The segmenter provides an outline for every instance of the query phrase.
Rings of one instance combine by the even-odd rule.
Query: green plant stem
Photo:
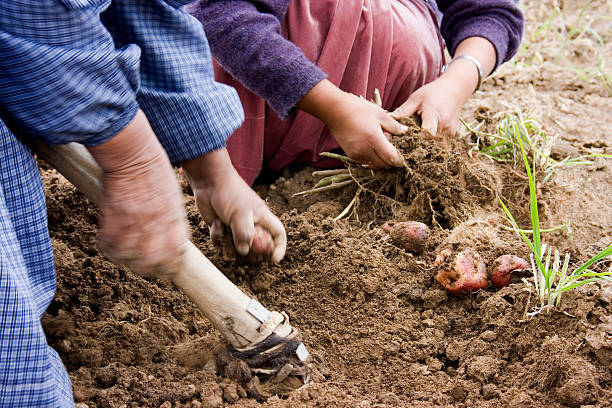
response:
[[[347,169],[331,169],[329,170],[321,170],[315,171],[312,173],[312,177],[319,177],[317,176],[323,177],[336,175],[341,174],[347,174],[349,173]]]
[[[359,164],[357,161],[346,156],[330,152],[323,152],[319,155],[326,157],[339,160],[342,161],[346,163],[355,164]]]
[[[300,192],[293,194],[293,197],[303,196],[307,196],[308,195],[337,189],[354,183],[355,182],[351,179],[346,181],[325,186],[324,187],[314,188],[310,190]]]

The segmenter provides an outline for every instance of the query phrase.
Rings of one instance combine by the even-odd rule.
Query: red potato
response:
[[[436,281],[450,293],[458,295],[475,291],[487,287],[488,283],[488,278],[486,266],[484,260],[478,252],[472,248],[468,248],[455,254],[450,248],[446,248],[439,253],[434,263],[438,267],[438,271],[434,277]]]
[[[255,232],[249,253],[245,257],[249,263],[256,264],[269,260],[274,252],[275,244],[273,239],[268,231],[258,225],[255,225]],[[230,229],[226,227],[223,234],[212,237],[213,244],[221,249],[221,253],[226,260],[230,260],[236,258],[237,254]]]
[[[255,228],[255,232],[250,250],[247,256],[249,262],[254,263],[260,263],[271,258],[275,248],[274,241],[268,231],[256,224]]]
[[[390,221],[386,221],[383,225],[382,227],[385,232],[390,233],[395,223],[396,222]]]
[[[251,251],[255,253],[267,256],[271,256],[274,250],[274,242],[271,236],[267,230],[263,228],[256,224],[255,228],[255,232],[252,243]]]
[[[493,262],[493,267],[489,276],[491,282],[496,288],[501,288],[509,285],[510,281],[510,274],[514,271],[524,270],[529,268],[529,263],[524,259],[514,255],[502,255]]]
[[[387,222],[383,225],[383,229],[388,232],[389,232],[392,240],[395,244],[409,252],[417,254],[421,253],[425,248],[430,235],[430,228],[425,224],[414,221],[413,221],[395,223]]]

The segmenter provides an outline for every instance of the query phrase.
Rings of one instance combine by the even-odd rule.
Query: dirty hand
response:
[[[103,192],[100,205],[101,216],[99,226],[98,246],[113,263],[126,265],[133,271],[141,275],[162,278],[171,278],[178,270],[182,261],[182,249],[189,236],[182,196],[179,186],[167,156],[152,130],[144,113],[140,110],[130,124],[114,137],[99,145],[87,148],[103,170]]]
[[[422,128],[435,136],[440,134],[444,136],[454,136],[459,125],[459,114],[463,105],[471,93],[470,91],[466,98],[462,88],[456,86],[456,83],[444,77],[441,77],[436,80],[425,85],[416,91],[399,107],[392,113],[392,117],[398,120],[411,117],[415,113],[420,114],[422,121]]]
[[[323,80],[310,90],[297,105],[298,108],[314,115],[323,121],[331,131],[339,145],[349,157],[373,168],[382,168],[399,167],[403,165],[403,159],[396,149],[388,140],[385,132],[401,135],[407,131],[406,127],[392,118],[389,113],[375,104],[351,94],[342,91],[327,80]]]
[[[434,135],[454,136],[459,126],[459,114],[462,107],[478,86],[479,80],[479,71],[475,64],[469,60],[456,58],[453,61],[439,78],[420,88],[411,95],[408,100],[393,112],[392,116],[398,120],[412,116],[416,112],[422,117],[422,128]],[[495,66],[496,58],[496,52],[492,43],[481,37],[468,37],[459,44],[455,51],[454,56],[468,55],[480,62],[483,77],[489,75]]]
[[[281,221],[272,213],[266,204],[247,184],[239,175],[233,167],[226,149],[220,149],[208,153],[195,159],[183,162],[182,167],[193,190],[198,208],[204,220],[209,227],[212,241],[222,240],[225,233],[225,226],[229,227],[233,236],[233,241],[236,251],[241,255],[247,255],[251,251],[270,259],[274,263],[278,263],[284,256],[286,248],[286,233]]]

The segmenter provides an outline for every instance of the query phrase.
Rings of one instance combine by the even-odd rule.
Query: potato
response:
[[[271,257],[275,248],[275,244],[269,232],[265,229],[258,225],[255,225],[255,232],[250,250],[247,256],[248,261],[251,263],[260,263],[264,261],[268,261]]]
[[[387,222],[383,227],[384,230],[389,232],[393,243],[411,253],[417,254],[421,253],[426,247],[430,234],[430,229],[425,223],[413,221],[395,223]]]
[[[395,222],[393,221],[386,221],[383,225],[382,227],[385,232],[390,233],[390,232],[395,224]]]
[[[475,291],[487,287],[488,283],[488,278],[486,266],[484,260],[478,252],[472,248],[468,248],[458,253],[453,251],[449,248],[442,250],[438,255],[434,263],[438,270],[434,278],[442,287],[450,293],[458,295]]]
[[[509,285],[511,272],[528,269],[530,265],[526,260],[515,255],[502,255],[493,262],[493,266],[489,276],[491,282],[496,288],[501,288]]]

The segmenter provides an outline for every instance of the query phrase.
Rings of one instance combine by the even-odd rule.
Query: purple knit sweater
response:
[[[202,22],[214,57],[228,72],[253,92],[265,99],[268,103],[282,118],[286,118],[294,107],[306,93],[327,75],[306,58],[299,48],[281,36],[281,25],[291,0],[199,0],[187,7],[188,11]],[[516,52],[520,43],[524,20],[515,0],[428,0],[427,2],[438,14],[442,13],[441,32],[451,56],[462,40],[474,36],[484,37],[494,45],[497,55],[496,67],[511,58]]]

